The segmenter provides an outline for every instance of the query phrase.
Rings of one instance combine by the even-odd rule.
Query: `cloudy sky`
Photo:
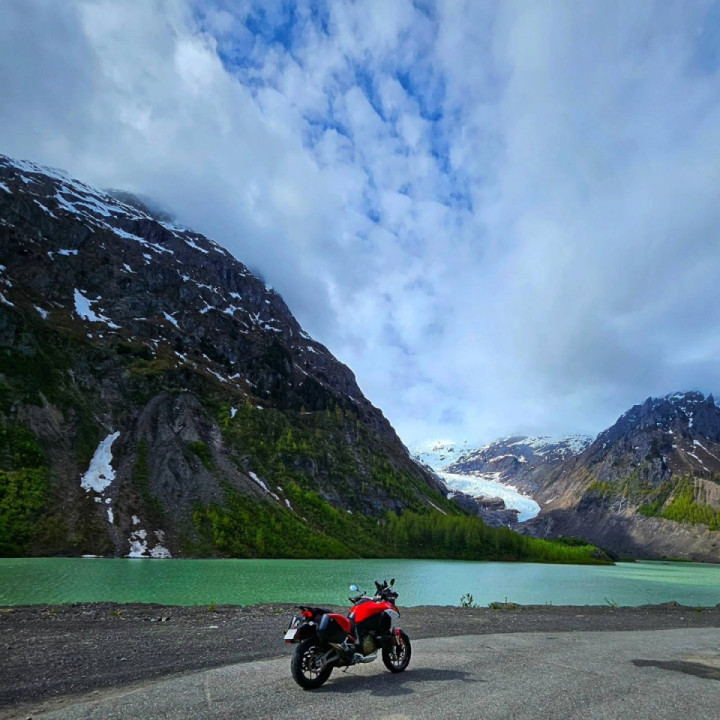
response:
[[[484,442],[512,433],[599,432],[644,397],[685,389],[720,391],[720,3],[707,1],[475,0],[341,0],[289,2],[223,0],[0,0],[0,152],[59,167],[88,182],[145,193],[176,212],[180,220],[220,242],[279,291],[304,327],[354,370],[365,394],[383,410],[407,444],[443,438]]]

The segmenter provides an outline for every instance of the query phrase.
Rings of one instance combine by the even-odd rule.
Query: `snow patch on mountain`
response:
[[[578,454],[586,449],[592,441],[590,436],[574,434],[576,435],[557,436],[546,435],[542,436],[523,438],[512,444],[515,445],[526,445],[533,449],[535,455],[542,457],[552,450],[557,451],[558,448],[562,448],[570,454]]]
[[[110,319],[101,314],[98,314],[93,311],[91,305],[98,302],[101,298],[94,300],[90,300],[80,291],[75,288],[74,295],[75,311],[78,316],[92,322],[101,322],[106,324],[113,329],[119,329],[118,325],[113,323]]]
[[[462,455],[472,450],[472,446],[465,440],[458,442],[451,440],[438,440],[429,442],[415,447],[411,449],[411,453],[415,460],[430,467],[435,470],[440,470],[453,462]]]
[[[98,446],[93,456],[88,471],[81,477],[81,487],[87,491],[93,490],[98,493],[102,494],[115,478],[115,471],[112,466],[111,462],[113,457],[111,447],[120,434],[118,431],[107,436]]]
[[[140,528],[132,531],[128,539],[130,550],[126,557],[131,558],[147,558],[168,559],[172,557],[168,549],[164,546],[165,538],[164,532],[160,530],[154,532],[157,541],[153,548],[148,548],[148,532],[144,529]],[[133,524],[137,518],[133,515]]]

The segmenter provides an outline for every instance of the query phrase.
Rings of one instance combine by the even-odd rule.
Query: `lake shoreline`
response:
[[[295,609],[293,604],[182,606],[133,603],[77,603],[64,605],[31,605],[0,607],[0,677],[0,719],[22,716],[60,706],[73,697],[117,691],[170,676],[236,663],[287,656],[288,662],[294,646],[285,645],[281,638]],[[448,636],[535,632],[652,630],[679,628],[720,627],[720,606],[698,608],[669,603],[636,607],[520,605],[498,603],[498,608],[443,606],[400,606],[400,625],[415,639]],[[343,613],[348,608],[329,606]]]

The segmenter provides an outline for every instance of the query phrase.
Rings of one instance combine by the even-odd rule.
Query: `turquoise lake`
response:
[[[509,601],[523,604],[618,605],[635,606],[673,601],[692,606],[710,606],[720,603],[720,565],[662,562],[621,563],[614,566],[586,566],[418,560],[192,560],[47,558],[39,559],[0,559],[0,605],[112,601],[122,603],[138,602],[174,605],[245,604],[280,602],[345,604],[350,583],[357,583],[361,589],[373,589],[373,580],[395,577],[400,605],[458,605],[463,594],[470,593],[477,604],[484,605],[493,601]]]

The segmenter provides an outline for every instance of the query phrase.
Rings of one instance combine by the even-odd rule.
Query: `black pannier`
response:
[[[324,615],[321,620],[318,627],[318,637],[321,643],[341,643],[347,639],[348,634],[337,621],[329,615]]]

